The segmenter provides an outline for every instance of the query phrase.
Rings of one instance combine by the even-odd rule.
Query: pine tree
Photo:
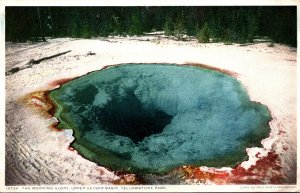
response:
[[[172,21],[170,17],[167,17],[165,21],[163,29],[165,33],[165,34],[171,36],[169,35],[173,35],[174,28],[174,24],[173,26]]]
[[[131,24],[129,30],[129,34],[132,35],[142,35],[143,33],[142,25],[140,16],[139,16],[137,12],[135,11],[131,18]]]
[[[203,43],[209,43],[210,34],[210,30],[207,22],[205,22],[203,26],[199,32],[198,31],[197,36],[198,42]]]
[[[249,42],[253,42],[253,40],[258,31],[258,25],[257,20],[255,16],[250,16],[252,17],[248,18],[248,35],[247,39]]]
[[[183,20],[183,17],[178,17],[174,26],[174,35],[177,39],[178,40],[184,40],[184,35],[186,35],[186,31]]]

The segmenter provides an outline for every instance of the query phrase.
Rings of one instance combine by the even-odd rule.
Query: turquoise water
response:
[[[58,89],[51,92],[50,97],[57,104],[56,116],[60,121],[60,127],[65,129],[70,128],[74,130],[75,142],[71,145],[83,156],[99,164],[115,170],[122,170],[141,173],[164,173],[178,166],[187,165],[230,166],[242,161],[246,158],[245,147],[260,146],[261,139],[266,138],[270,130],[268,123],[271,118],[267,106],[251,101],[246,91],[238,81],[234,78],[222,73],[198,67],[161,64],[127,64],[112,67],[86,75],[63,85]]]

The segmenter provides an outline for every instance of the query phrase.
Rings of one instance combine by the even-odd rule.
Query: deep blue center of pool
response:
[[[135,144],[141,141],[145,138],[153,134],[162,132],[165,126],[171,122],[172,116],[167,114],[162,111],[153,109],[146,109],[133,92],[129,92],[123,97],[114,97],[105,105],[101,108],[96,106],[93,110],[94,114],[94,118],[97,122],[101,123],[102,127],[107,131],[113,134],[127,137],[131,139]],[[112,95],[115,96],[119,94],[115,93]]]

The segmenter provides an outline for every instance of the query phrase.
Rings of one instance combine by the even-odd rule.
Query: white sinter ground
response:
[[[238,73],[238,78],[247,89],[251,99],[262,103],[270,109],[273,119],[270,124],[272,130],[269,138],[262,141],[264,148],[256,148],[246,149],[251,159],[241,164],[248,169],[257,159],[254,155],[258,152],[265,156],[267,150],[272,150],[279,154],[284,173],[288,182],[293,182],[296,170],[296,49],[277,44],[273,47],[268,47],[268,43],[261,43],[242,47],[236,44],[227,46],[222,43],[200,44],[195,41],[176,41],[164,38],[141,37],[139,38],[113,38],[88,40],[78,39],[49,39],[47,43],[40,43],[34,44],[26,43],[20,44],[6,43],[6,72],[15,67],[25,67],[27,62],[31,59],[37,59],[70,50],[70,53],[48,60],[10,75],[6,76],[6,182],[11,185],[20,184],[36,185],[41,184],[109,184],[118,177],[113,173],[83,158],[75,152],[67,149],[72,139],[70,131],[58,132],[52,130],[48,127],[55,119],[46,118],[34,110],[19,103],[18,99],[32,92],[53,88],[48,84],[58,79],[77,77],[106,66],[122,63],[200,63],[229,70]],[[96,55],[88,55],[89,50]],[[279,131],[284,131],[280,136]]]

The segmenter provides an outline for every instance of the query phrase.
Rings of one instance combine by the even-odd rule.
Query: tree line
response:
[[[165,31],[165,34],[174,36],[180,39],[183,35],[194,36],[201,42],[217,41],[242,43],[251,42],[257,36],[268,36],[275,42],[284,43],[289,45],[296,46],[297,42],[297,15],[296,6],[184,6],[178,7],[172,6],[164,7],[156,6],[152,7],[6,7],[5,11],[6,41],[17,41],[36,40],[40,37],[46,36],[59,37],[75,37],[80,38],[105,37],[111,35],[141,35],[146,32],[159,31]]]

